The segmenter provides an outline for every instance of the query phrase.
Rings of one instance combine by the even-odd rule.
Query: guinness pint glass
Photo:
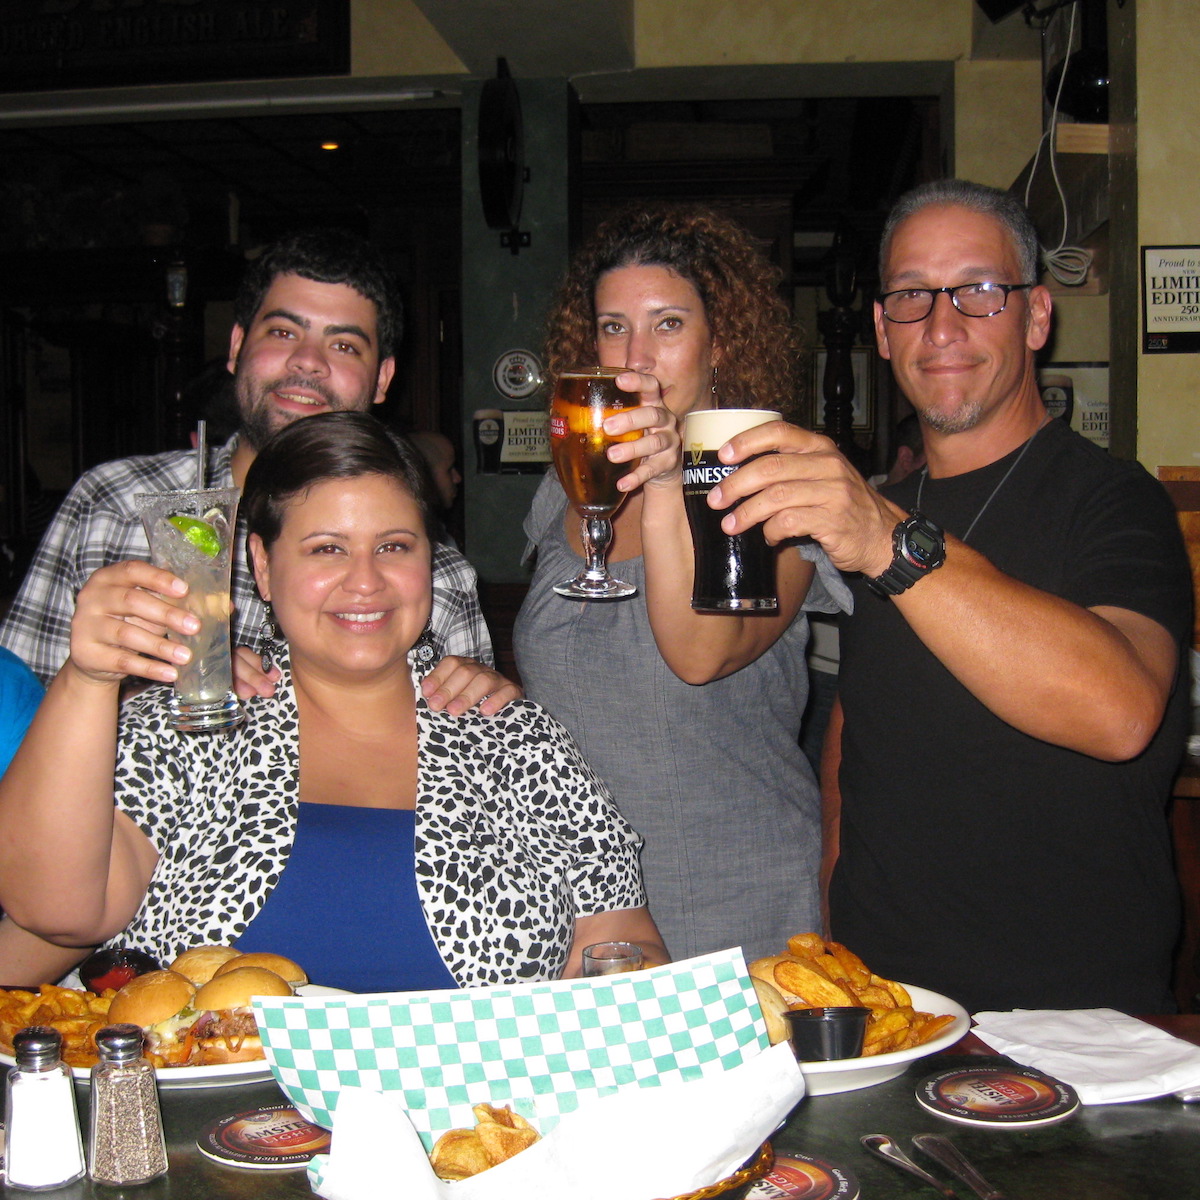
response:
[[[712,488],[738,468],[719,462],[718,449],[737,434],[758,425],[781,419],[779,413],[771,410],[715,409],[688,412],[683,425],[683,482],[685,505],[694,546],[695,574],[691,605],[694,610],[717,612],[776,611],[778,607],[775,573],[775,551],[767,545],[761,526],[757,525],[738,535],[728,536],[719,525],[728,510],[714,510],[707,505],[707,497]]]
[[[504,431],[504,415],[501,409],[484,409],[473,412],[473,431],[476,459],[476,474],[497,474],[500,470],[502,447]]]

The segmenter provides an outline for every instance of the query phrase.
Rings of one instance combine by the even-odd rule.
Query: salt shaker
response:
[[[31,1026],[16,1033],[13,1038],[15,1065],[7,1078],[5,1103],[7,1184],[14,1188],[41,1190],[60,1187],[83,1176],[84,1161],[71,1072],[61,1061],[61,1036],[57,1030],[43,1026]]]
[[[166,1173],[168,1164],[154,1068],[143,1056],[143,1031],[135,1024],[115,1024],[100,1030],[94,1038],[101,1058],[91,1073],[91,1116],[89,1146],[89,1175],[94,1182],[113,1185],[141,1184]]]

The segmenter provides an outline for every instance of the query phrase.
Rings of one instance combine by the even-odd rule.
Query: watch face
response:
[[[941,540],[926,529],[920,526],[910,526],[907,531],[906,542],[906,549],[917,565],[927,566],[937,554],[941,545]]]

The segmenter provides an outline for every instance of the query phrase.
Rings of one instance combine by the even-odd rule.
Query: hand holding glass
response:
[[[635,440],[642,435],[637,431],[616,437],[604,433],[604,418],[640,405],[636,394],[618,389],[615,380],[625,369],[596,367],[566,370],[559,375],[550,411],[550,441],[556,470],[569,501],[581,517],[581,536],[585,554],[585,566],[576,576],[553,586],[559,595],[581,599],[615,599],[635,595],[637,588],[610,575],[605,561],[612,534],[611,518],[626,498],[615,483],[632,465],[613,463],[607,459],[607,449],[618,442]]]
[[[245,717],[233,688],[229,622],[231,611],[230,582],[239,488],[194,490],[135,496],[135,500],[147,534],[153,564],[177,576],[189,585],[181,604],[202,622],[198,633],[188,636],[170,634],[171,638],[189,646],[193,656],[187,664],[177,665],[177,677],[170,703],[171,727],[186,733],[225,729],[240,724]]]

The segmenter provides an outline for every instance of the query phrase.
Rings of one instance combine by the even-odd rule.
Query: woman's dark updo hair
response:
[[[372,416],[364,413],[336,412],[297,419],[274,434],[259,451],[246,476],[242,506],[248,534],[257,534],[268,550],[280,536],[286,506],[317,483],[335,479],[352,479],[367,475],[379,475],[395,481],[417,504],[425,534],[432,539],[437,528],[419,455],[412,446]]]

